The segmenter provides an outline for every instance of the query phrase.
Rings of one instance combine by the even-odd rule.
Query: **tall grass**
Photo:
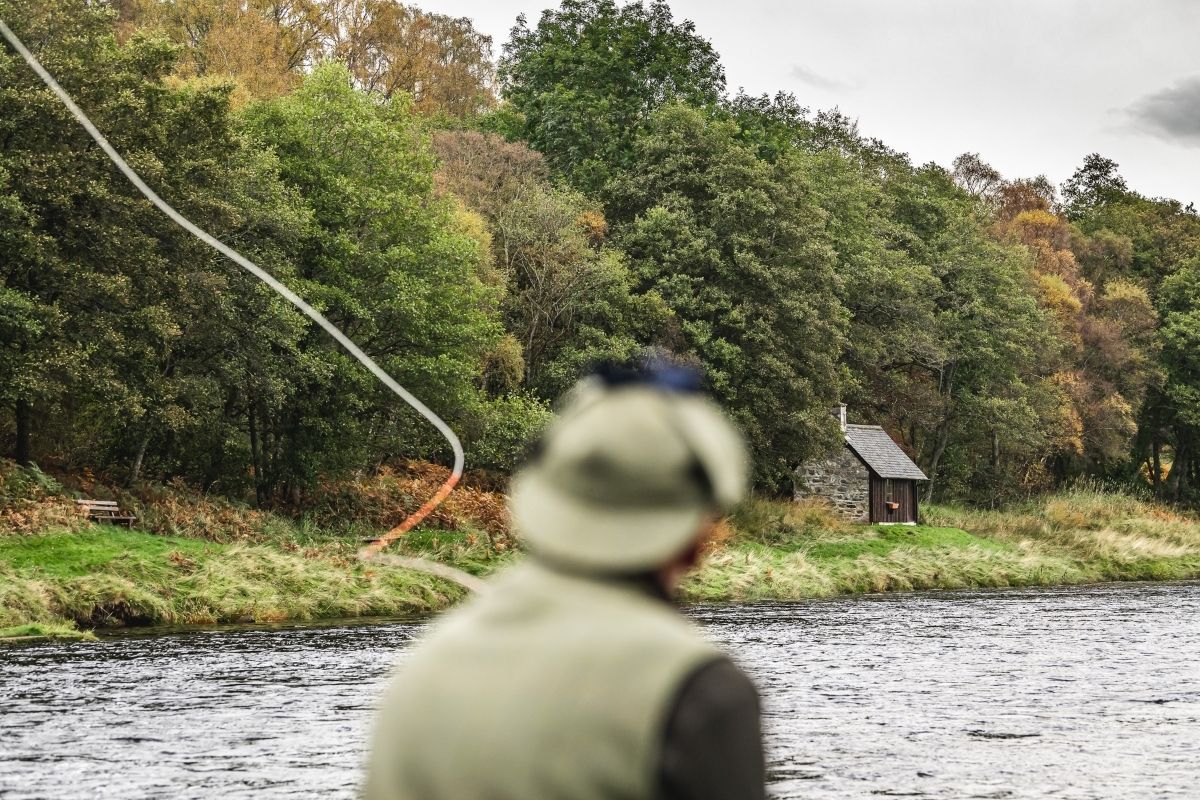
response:
[[[1200,522],[1192,515],[1168,508],[1129,494],[1108,492],[1082,487],[1026,502],[1002,511],[985,511],[947,506],[936,506],[925,509],[925,517],[936,524],[955,526],[1005,542],[1035,546],[1043,550],[1087,562],[1112,562],[1129,564],[1158,559],[1177,559],[1187,562],[1200,556]]]
[[[75,483],[0,461],[0,637],[37,626],[48,631],[122,624],[160,624],[298,620],[428,612],[457,602],[462,589],[422,573],[359,563],[354,556],[362,540],[393,524],[440,480],[439,468],[413,466],[367,479],[320,487],[303,515],[288,516],[198,494],[181,486],[144,486],[132,494],[100,485],[87,477]],[[1083,486],[997,511],[948,506],[926,507],[920,527],[885,527],[848,524],[821,501],[784,502],[752,497],[718,525],[704,565],[684,585],[686,601],[787,600],[852,593],[1200,577],[1200,522],[1194,517],[1130,495]],[[395,545],[404,552],[427,556],[482,576],[519,558],[500,493],[475,487],[461,494],[426,528],[408,534]],[[93,497],[113,497],[139,515],[139,531],[92,526],[76,510],[71,495],[79,490]]]
[[[401,474],[386,471],[375,480],[322,486],[304,515],[292,516],[255,509],[228,499],[204,496],[181,485],[143,485],[134,493],[106,486],[85,475],[59,481],[38,471],[0,461],[0,627],[8,636],[28,634],[30,624],[52,629],[122,625],[272,621],[422,613],[446,607],[461,598],[461,587],[416,571],[361,563],[354,557],[364,538],[375,537],[431,494],[441,477],[436,467],[413,468]],[[515,557],[502,495],[467,488],[431,522],[436,528],[414,531],[395,545],[402,551],[446,561],[475,574],[485,574]],[[138,516],[137,530],[90,525],[72,500],[76,494],[115,500]]]
[[[751,497],[734,509],[727,521],[735,534],[727,539],[756,542],[764,545],[787,546],[797,542],[853,536],[858,527],[847,522],[826,502],[810,498],[788,503],[761,497]]]
[[[755,498],[731,515],[728,528],[702,568],[684,586],[685,597],[692,601],[785,600],[850,593],[1085,583],[1112,580],[1152,580],[1200,578],[1200,523],[1196,518],[1137,497],[1084,486],[1026,502],[1006,510],[983,511],[952,506],[927,507],[923,513],[927,527],[891,527],[848,525],[821,501],[790,503]]]
[[[259,545],[207,543],[110,528],[100,528],[88,532],[0,538],[0,628],[30,623],[74,623],[83,627],[135,624],[186,624],[232,622],[263,622],[420,613],[445,607],[462,597],[461,588],[419,572],[360,564],[350,559],[309,557]]]

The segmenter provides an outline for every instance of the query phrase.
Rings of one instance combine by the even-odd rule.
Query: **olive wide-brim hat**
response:
[[[610,386],[589,378],[575,387],[559,417],[547,429],[536,458],[513,478],[509,504],[517,531],[534,557],[577,570],[617,573],[646,571],[662,566],[691,546],[706,520],[729,509],[744,496],[748,473],[746,448],[741,434],[718,407],[702,396],[643,384]]]

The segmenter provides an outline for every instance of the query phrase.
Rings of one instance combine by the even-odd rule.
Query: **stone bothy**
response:
[[[846,407],[843,403],[833,410],[844,439],[844,446],[829,458],[804,464],[796,472],[796,499],[818,497],[830,501],[841,515],[852,521],[888,524],[916,524],[918,516],[918,482],[928,479],[881,426],[848,425]]]

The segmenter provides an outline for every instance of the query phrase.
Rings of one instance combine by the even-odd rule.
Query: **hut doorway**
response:
[[[872,470],[870,477],[869,522],[877,524],[915,524],[918,518],[918,498],[916,481],[911,479],[883,478]]]

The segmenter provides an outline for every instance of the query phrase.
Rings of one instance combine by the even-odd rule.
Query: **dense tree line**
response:
[[[661,355],[696,364],[751,437],[761,487],[786,490],[794,466],[837,445],[828,407],[846,401],[857,420],[883,423],[931,475],[930,494],[992,502],[1089,476],[1194,503],[1200,492],[1200,221],[1192,207],[1137,194],[1108,159],[1092,154],[1059,191],[1044,178],[1006,179],[972,153],[947,166],[914,164],[836,112],[811,112],[791,96],[728,94],[719,56],[690,23],[676,20],[666,3],[565,0],[533,24],[521,17],[495,66],[491,41],[469,23],[387,0],[54,0],[40,4],[3,0],[0,10],[146,178],[178,207],[297,289],[465,434],[472,466],[509,470],[559,394],[592,364]],[[0,265],[0,424],[14,457],[110,471],[129,480],[183,478],[213,490],[295,502],[319,478],[372,469],[397,457],[444,457],[437,440],[283,303],[151,213],[12,53],[0,58],[0,228],[4,257]]]

